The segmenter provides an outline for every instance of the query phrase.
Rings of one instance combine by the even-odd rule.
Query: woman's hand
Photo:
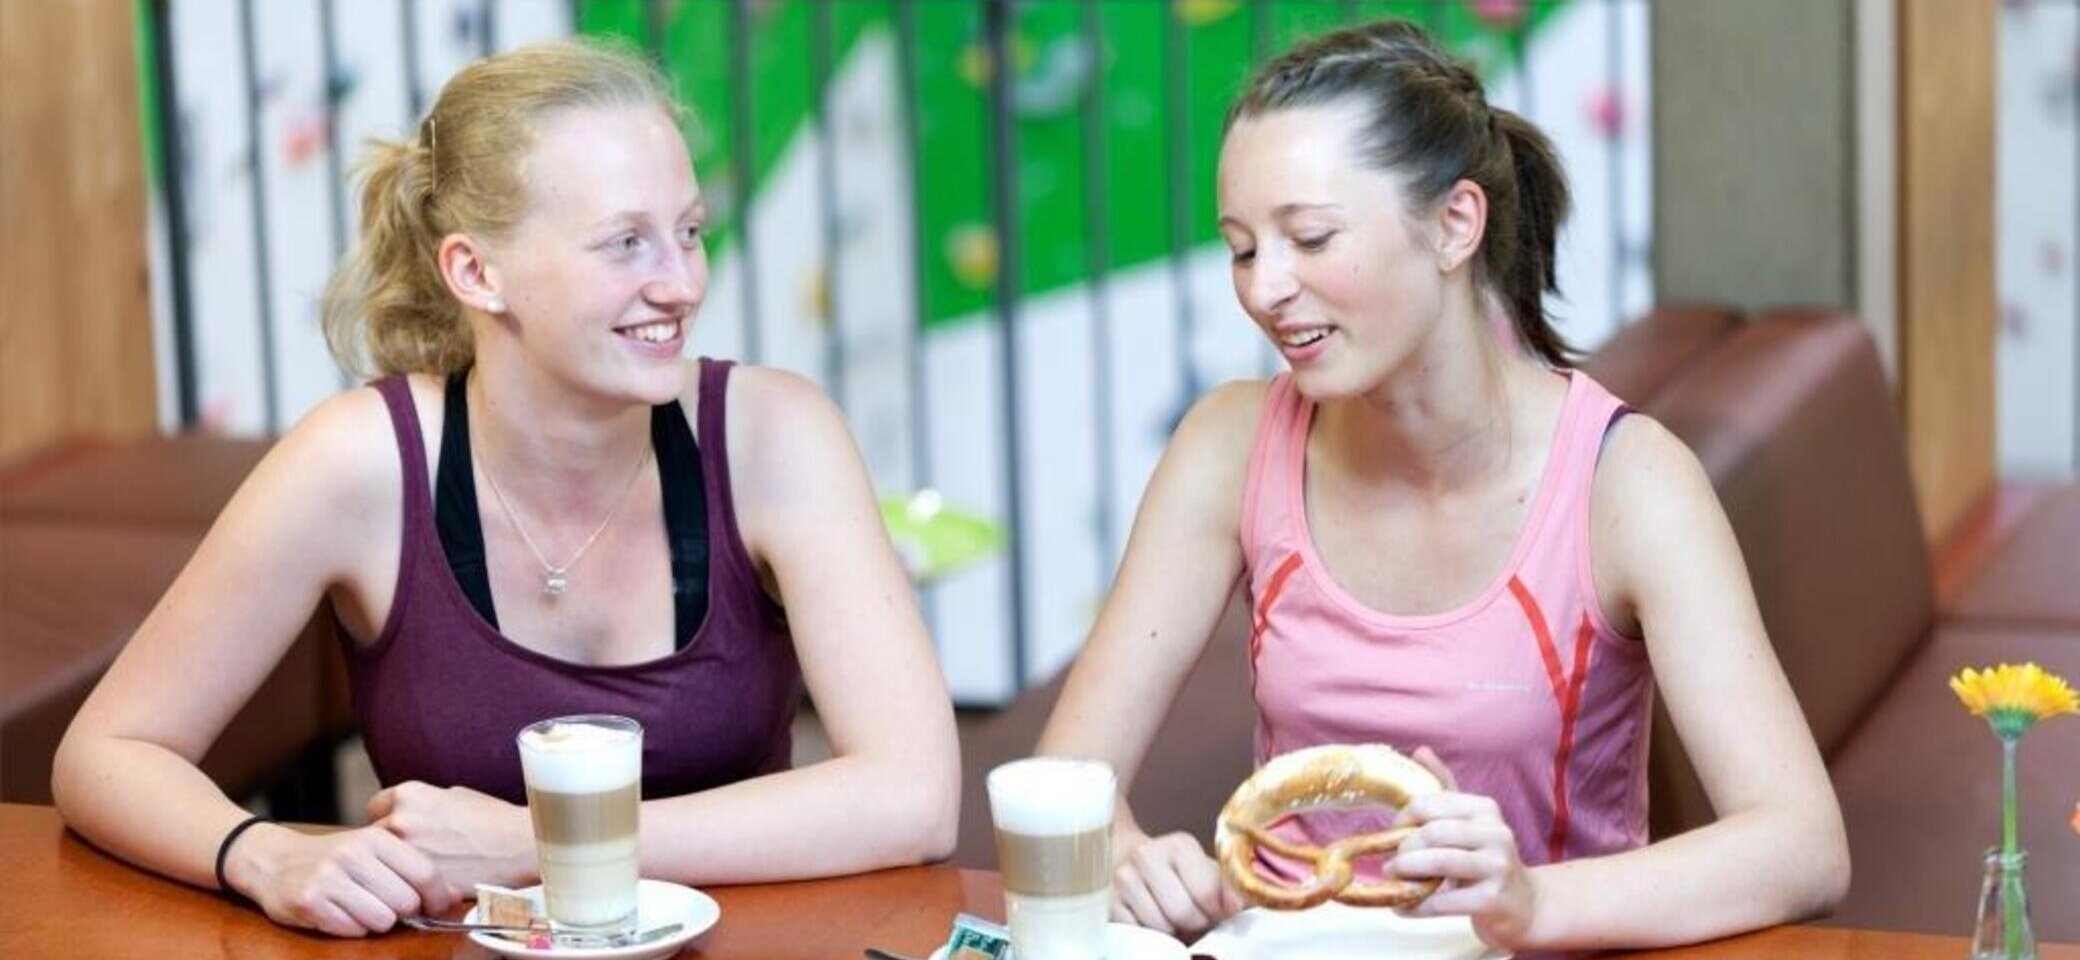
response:
[[[373,826],[326,834],[306,834],[274,824],[261,824],[235,839],[226,861],[226,878],[234,890],[255,901],[270,918],[283,925],[312,929],[340,937],[358,937],[390,930],[400,917],[445,912],[457,899],[431,858],[383,828]]]
[[[465,787],[438,788],[412,780],[378,792],[367,802],[368,819],[429,856],[452,892],[459,897],[468,897],[478,882],[514,887],[531,882],[539,875],[531,823],[527,809]]]
[[[1420,828],[1402,844],[1390,865],[1394,876],[1405,879],[1443,879],[1437,891],[1407,912],[1417,916],[1466,915],[1472,920],[1476,934],[1487,944],[1515,950],[1531,925],[1536,896],[1529,874],[1520,859],[1513,832],[1502,817],[1498,805],[1489,797],[1460,792],[1455,778],[1434,752],[1425,746],[1414,753],[1414,758],[1438,776],[1446,791],[1417,798],[1399,814],[1395,825],[1417,824]]]
[[[1131,923],[1183,938],[1194,938],[1247,906],[1225,879],[1216,861],[1188,833],[1178,832],[1151,839],[1137,829],[1123,827],[1115,830],[1115,863],[1111,919]]]

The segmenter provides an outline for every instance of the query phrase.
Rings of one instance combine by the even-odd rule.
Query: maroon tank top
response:
[[[630,716],[645,727],[642,794],[648,798],[675,797],[790,767],[792,721],[801,691],[801,674],[783,612],[764,591],[739,534],[733,509],[724,424],[729,362],[700,360],[697,440],[703,471],[710,546],[708,608],[691,641],[668,655],[633,665],[593,666],[572,663],[522,647],[488,624],[471,605],[447,563],[435,523],[425,445],[409,384],[400,376],[374,383],[389,408],[403,467],[403,548],[392,608],[377,640],[363,648],[341,631],[356,712],[377,777],[384,786],[415,780],[438,786],[464,786],[516,803],[526,802],[515,738],[521,728],[540,719],[585,712]]]

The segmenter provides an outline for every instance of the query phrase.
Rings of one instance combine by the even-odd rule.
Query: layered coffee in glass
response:
[[[520,731],[518,742],[536,843],[546,911],[551,922],[561,927],[591,932],[623,932],[634,929],[640,865],[637,842],[643,728],[630,718],[604,715],[584,715],[543,720]]]
[[[1113,770],[1103,762],[1070,758],[1040,757],[1009,762],[989,772],[987,784],[1014,953],[1022,960],[1102,960],[1111,891],[1111,829],[1117,785]]]

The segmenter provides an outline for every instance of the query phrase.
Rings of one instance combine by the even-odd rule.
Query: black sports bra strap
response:
[[[696,441],[680,403],[674,402],[652,407],[651,432],[658,466],[671,560],[675,614],[674,649],[689,645],[704,620],[709,602],[709,542],[703,467]]]
[[[468,600],[486,622],[495,629],[499,626],[489,580],[483,529],[476,496],[465,387],[467,375],[467,371],[449,375],[444,392],[444,414],[435,493],[435,522],[449,566]]]

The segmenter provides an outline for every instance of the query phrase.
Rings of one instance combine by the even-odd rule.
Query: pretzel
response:
[[[1302,910],[1333,899],[1352,906],[1409,906],[1432,894],[1439,882],[1390,879],[1375,883],[1353,883],[1356,858],[1393,851],[1417,829],[1411,826],[1343,838],[1322,846],[1290,842],[1272,835],[1268,830],[1286,816],[1313,808],[1379,805],[1401,808],[1414,798],[1444,789],[1435,774],[1384,744],[1316,746],[1273,758],[1237,788],[1223,809],[1216,827],[1216,854],[1224,872],[1250,902],[1273,909]],[[1297,886],[1264,879],[1255,869],[1259,847],[1288,858],[1313,864],[1313,875]]]

